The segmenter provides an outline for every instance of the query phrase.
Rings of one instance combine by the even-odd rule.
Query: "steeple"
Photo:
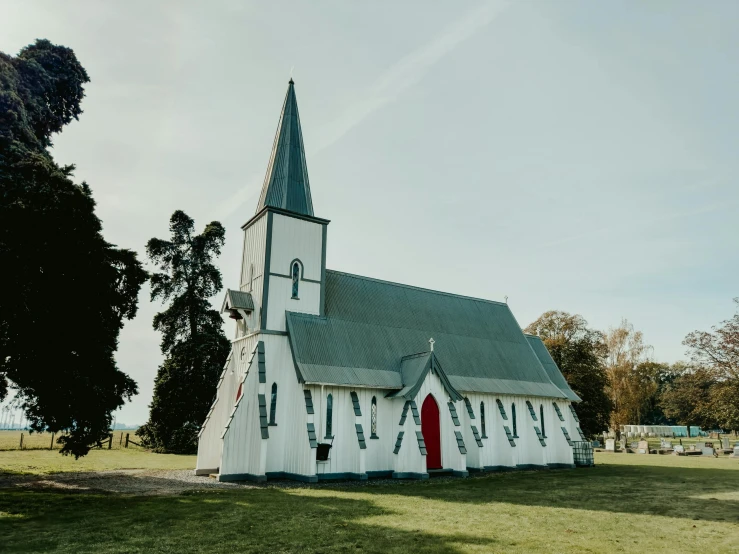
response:
[[[293,80],[291,77],[281,113],[270,159],[261,194],[257,212],[268,206],[280,208],[301,214],[314,216],[304,147]]]

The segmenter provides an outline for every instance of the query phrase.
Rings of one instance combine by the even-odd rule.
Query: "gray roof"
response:
[[[402,397],[408,400],[413,400],[421,387],[429,371],[435,372],[450,397],[454,402],[462,399],[461,394],[454,389],[434,353],[435,352],[424,352],[404,357],[401,360],[400,372],[403,388],[388,395],[390,397]]]
[[[227,289],[221,311],[222,312],[228,309],[241,309],[249,311],[254,311],[254,305],[251,293],[237,290]]]
[[[313,210],[303,141],[293,80],[291,78],[283,106],[257,210],[259,213],[266,205],[313,217]]]
[[[328,270],[326,274],[325,316],[287,312],[287,327],[297,370],[304,382],[374,387],[400,390],[404,388],[403,358],[412,353],[426,350],[430,337],[435,339],[434,354],[453,388],[458,391],[535,395],[556,398],[569,397],[552,380],[513,316],[507,304],[439,292]]]
[[[570,388],[563,375],[544,344],[538,336],[530,335],[525,335],[548,375],[550,379],[565,395],[570,401],[581,401],[580,397]]]

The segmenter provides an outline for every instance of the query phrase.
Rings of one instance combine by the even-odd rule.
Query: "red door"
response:
[[[427,462],[427,469],[441,469],[440,429],[439,408],[433,396],[430,393],[423,402],[421,413],[421,422],[422,432],[427,452],[426,458]]]

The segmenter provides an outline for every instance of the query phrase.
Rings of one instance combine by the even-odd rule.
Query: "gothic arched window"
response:
[[[276,425],[275,421],[276,415],[277,390],[277,384],[273,383],[271,390],[270,416],[270,420],[269,425]]]
[[[294,261],[292,267],[292,299],[298,299],[299,286],[300,272],[300,264],[298,261]]]
[[[511,408],[512,422],[513,432],[513,436],[517,438],[518,437],[517,432],[516,410],[516,408],[515,403],[512,403]]]
[[[546,437],[545,426],[543,406],[543,405],[544,404],[540,405],[540,412],[541,428],[541,432],[543,437]]]
[[[484,402],[481,402],[480,405],[481,430],[482,434],[482,438],[487,438],[486,433],[486,424],[485,413]]]
[[[377,402],[376,397],[373,396],[371,403],[371,434],[370,438],[377,438]]]
[[[333,401],[332,394],[328,394],[327,398],[326,411],[326,431],[325,438],[329,439],[333,438],[332,433],[332,407]]]

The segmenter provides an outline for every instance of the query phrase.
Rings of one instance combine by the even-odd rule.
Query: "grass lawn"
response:
[[[127,449],[99,450],[90,450],[88,455],[76,460],[71,456],[63,456],[58,451],[40,450],[8,451],[0,451],[0,473],[41,474],[78,471],[97,471],[119,469],[191,469],[195,467],[196,456],[184,456],[168,454],[154,454],[142,449]]]
[[[0,549],[4,552],[338,552],[636,552],[739,551],[739,460],[597,453],[595,469],[493,474],[478,478],[350,487],[338,485],[327,488],[265,488],[187,493],[183,495],[141,497],[0,489]]]

